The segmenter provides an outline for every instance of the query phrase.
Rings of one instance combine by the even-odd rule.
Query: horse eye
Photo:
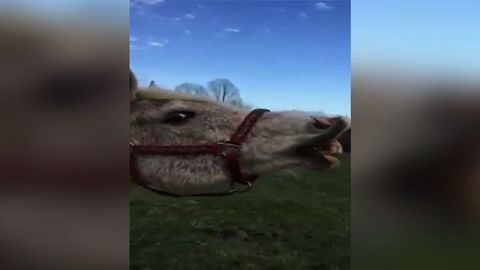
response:
[[[190,119],[196,116],[195,112],[182,110],[183,111],[176,111],[168,112],[165,117],[163,121],[164,123],[171,124],[179,124],[183,123],[189,119]]]

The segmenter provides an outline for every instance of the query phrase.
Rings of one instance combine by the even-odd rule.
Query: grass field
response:
[[[174,198],[160,196],[136,186],[131,186],[130,197],[131,236],[130,245],[130,268],[135,270],[200,269],[273,269],[277,270],[286,269],[350,269],[350,156],[343,156],[341,168],[321,173],[303,170],[295,170],[296,178],[285,173],[258,179],[250,192],[224,197],[196,197]]]

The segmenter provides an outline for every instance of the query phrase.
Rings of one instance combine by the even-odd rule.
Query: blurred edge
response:
[[[129,252],[128,181],[128,70],[129,60],[128,1],[39,1],[1,1],[0,6],[0,114],[2,119],[0,127],[0,253],[1,269],[127,269]]]
[[[480,66],[478,46],[480,39],[478,34],[480,6],[473,1],[352,1],[352,113],[354,120],[352,167],[352,269],[480,269],[480,259],[477,254],[480,247],[480,99]]]

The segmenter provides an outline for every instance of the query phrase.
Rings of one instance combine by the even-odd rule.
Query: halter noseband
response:
[[[159,191],[148,186],[148,182],[142,178],[137,165],[138,154],[149,155],[211,155],[225,158],[231,177],[231,186],[235,183],[247,186],[247,190],[258,177],[258,175],[254,175],[244,176],[241,170],[239,158],[241,147],[253,127],[264,113],[269,112],[267,109],[255,109],[248,114],[229,139],[209,144],[185,145],[136,145],[130,141],[130,166],[131,178],[142,186],[152,191],[165,195],[174,195],[166,192]],[[221,194],[200,194],[205,196],[212,195],[223,195]],[[233,189],[228,194],[234,193],[239,190]]]

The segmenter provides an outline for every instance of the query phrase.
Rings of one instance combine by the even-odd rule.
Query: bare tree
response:
[[[248,109],[252,107],[246,104],[245,104],[241,98],[239,89],[231,82],[227,79],[218,79],[210,81],[207,85],[207,89],[203,86],[199,84],[195,83],[183,83],[175,87],[174,90],[180,92],[198,96],[202,96],[212,98],[217,101],[227,103],[238,107]]]
[[[193,95],[199,96],[203,96],[207,97],[210,96],[208,92],[205,88],[205,87],[199,84],[193,83],[182,83],[174,88],[175,91],[181,92]]]
[[[207,87],[210,92],[216,100],[221,102],[228,103],[237,102],[235,101],[241,100],[240,93],[239,89],[231,82],[227,79],[216,79],[212,81],[210,81],[207,85]]]

